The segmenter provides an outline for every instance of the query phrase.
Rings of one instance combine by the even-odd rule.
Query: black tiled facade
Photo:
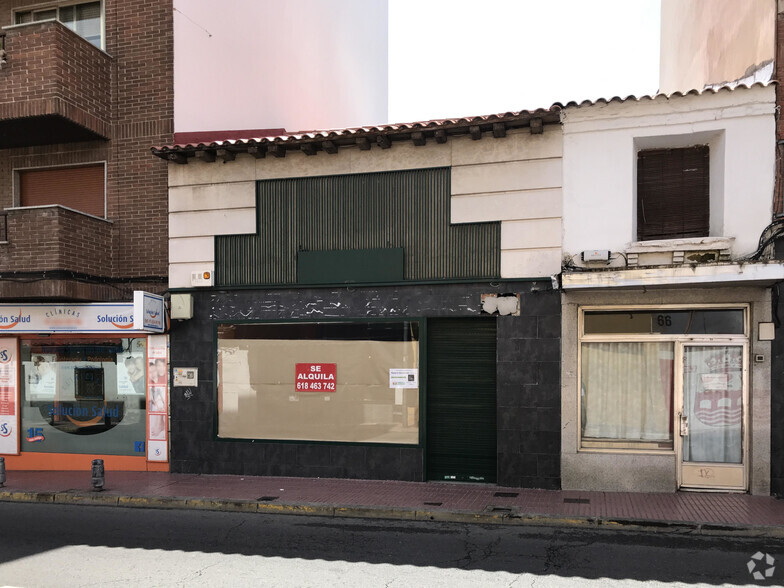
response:
[[[343,319],[449,317],[481,316],[481,293],[510,292],[520,293],[521,316],[497,317],[497,427],[498,483],[509,487],[556,488],[560,487],[560,293],[551,289],[549,282],[525,282],[400,286],[219,291],[194,292],[194,319],[173,322],[171,333],[172,367],[198,367],[199,388],[173,388],[171,396],[171,471],[189,473],[384,479],[419,481],[424,479],[423,448],[409,447],[297,442],[228,441],[215,438],[215,321]]]

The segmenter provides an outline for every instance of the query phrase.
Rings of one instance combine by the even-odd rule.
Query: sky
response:
[[[658,86],[660,19],[660,1],[655,0],[389,0],[389,120],[399,122],[495,113],[549,106],[553,103],[619,95],[656,93]]]
[[[658,85],[660,0],[175,0],[175,131],[283,128],[290,131],[371,125],[468,116],[547,107],[555,102],[657,93]]]

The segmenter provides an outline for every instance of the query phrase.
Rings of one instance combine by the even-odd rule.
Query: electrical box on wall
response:
[[[772,322],[759,322],[758,325],[758,340],[763,341],[771,341],[775,340],[775,324]]]
[[[610,250],[586,250],[582,252],[582,261],[608,261],[610,256]]]
[[[206,270],[204,271],[197,271],[191,272],[191,286],[196,287],[205,287],[213,285],[213,272],[210,270]]]
[[[193,299],[191,294],[172,294],[170,302],[171,306],[171,311],[170,315],[172,320],[187,320],[193,318]]]

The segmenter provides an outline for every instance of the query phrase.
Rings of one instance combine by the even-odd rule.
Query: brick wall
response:
[[[83,41],[79,55],[61,41],[40,51],[61,51],[50,60],[71,63],[59,65],[59,72],[43,67],[35,82],[27,85],[26,102],[43,99],[53,85],[74,86],[73,96],[95,92],[90,84],[103,84],[106,88],[99,97],[80,98],[97,111],[103,108],[99,98],[106,100],[108,140],[48,145],[0,150],[0,207],[13,206],[14,169],[43,167],[107,161],[107,205],[109,242],[93,254],[102,260],[97,264],[85,258],[82,267],[60,268],[89,273],[96,267],[102,268],[103,276],[136,280],[148,276],[165,278],[167,274],[168,236],[167,199],[167,163],[150,155],[150,146],[171,143],[173,134],[173,37],[172,0],[105,0],[105,54]],[[13,24],[13,9],[41,4],[36,0],[0,0],[0,26]],[[57,39],[75,37],[62,26],[49,23],[11,30],[45,29]],[[94,54],[107,63],[106,80],[89,71],[85,56]],[[83,259],[80,252],[74,251],[69,264]],[[14,56],[9,50],[9,66],[0,71],[0,75],[9,70]],[[21,252],[24,247],[13,249],[13,240],[7,249]],[[19,262],[26,267],[29,262],[21,257]],[[41,254],[38,259],[49,259],[48,254]],[[67,263],[62,256],[59,263]]]
[[[109,218],[115,221],[116,230],[115,251],[115,266],[126,276],[168,275],[168,220],[167,163],[150,155],[150,146],[170,143],[173,138],[173,17],[172,0],[112,0],[106,3],[106,50],[116,60],[112,91],[115,97],[113,117],[113,143],[118,163],[110,168]]]
[[[4,89],[0,99],[0,119],[7,119],[38,115],[59,114],[103,136],[109,136],[111,58],[58,22],[46,22],[9,30],[6,37],[7,64],[0,70],[0,86]]]
[[[112,239],[111,223],[58,207],[47,207],[7,211],[7,244],[0,245],[0,272],[14,271],[21,272],[41,270],[66,270],[100,276],[111,276],[111,259],[110,250]]]
[[[784,215],[784,170],[784,149],[781,145],[777,145],[777,163],[776,182],[773,207],[773,211],[774,217]],[[784,79],[784,12],[777,13],[776,30],[775,69],[774,79],[780,81]],[[779,113],[776,119],[776,135],[779,140],[784,139],[784,118],[781,114],[784,103],[784,89],[780,84],[776,84],[776,101]]]

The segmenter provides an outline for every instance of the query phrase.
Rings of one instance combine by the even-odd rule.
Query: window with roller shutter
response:
[[[105,164],[84,166],[18,171],[19,191],[19,205],[23,207],[34,206],[59,205],[102,218],[106,217],[105,198]]]
[[[638,152],[637,169],[637,241],[700,237],[708,236],[710,228],[709,185],[709,149],[706,145],[685,148],[648,150]]]

